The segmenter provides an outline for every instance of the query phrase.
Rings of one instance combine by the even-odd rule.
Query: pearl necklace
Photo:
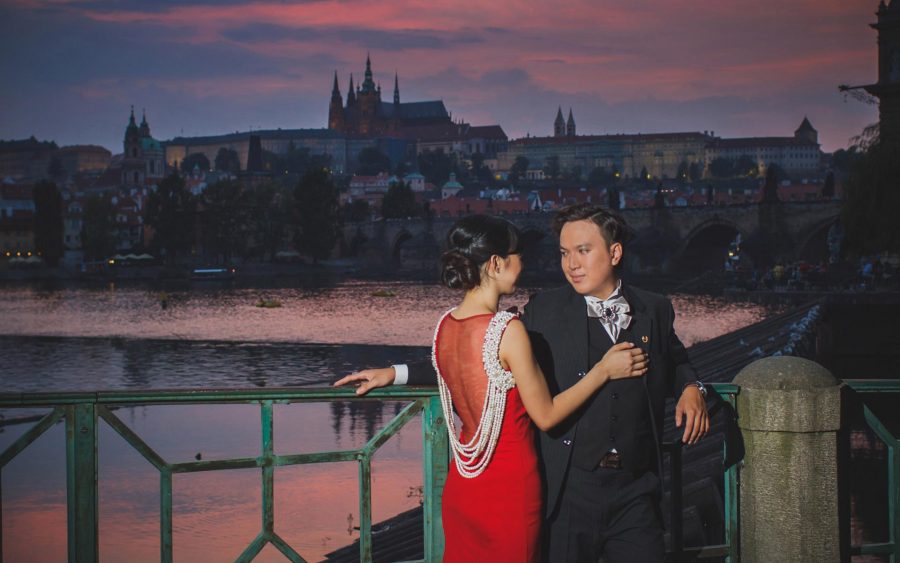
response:
[[[440,329],[445,319],[454,309],[450,309],[442,316],[436,327],[433,339],[432,354],[432,363],[437,374],[440,398],[457,469],[462,477],[474,478],[483,472],[492,458],[499,437],[505,410],[507,392],[516,385],[511,372],[503,368],[499,360],[499,346],[505,328],[516,315],[508,312],[498,312],[492,317],[485,335],[482,349],[484,370],[488,378],[488,385],[480,420],[476,431],[468,442],[462,443],[459,439],[454,417],[454,412],[451,395],[437,364],[437,343]]]

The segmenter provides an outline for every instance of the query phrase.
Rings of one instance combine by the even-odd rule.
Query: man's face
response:
[[[622,246],[618,242],[608,246],[598,226],[589,219],[565,223],[560,233],[561,266],[568,281],[579,294],[594,296],[603,299],[607,298],[615,288],[617,282],[613,267],[620,262],[622,255]]]

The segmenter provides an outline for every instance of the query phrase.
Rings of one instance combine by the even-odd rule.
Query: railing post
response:
[[[838,432],[841,422],[841,394],[839,382],[822,366],[806,359],[785,356],[760,359],[744,368],[733,381],[742,387],[737,399],[738,423],[744,439],[745,454],[740,487],[740,556],[743,563],[794,561],[839,562],[842,554],[838,494]]]
[[[98,522],[97,452],[97,415],[94,403],[80,403],[67,407],[66,418],[67,488],[68,560],[72,563],[85,563],[99,561]]]
[[[446,479],[449,459],[449,441],[447,430],[439,397],[432,397],[424,400],[426,404],[423,415],[424,510],[424,551],[425,561],[430,563],[442,561],[444,545],[441,511],[441,497]]]

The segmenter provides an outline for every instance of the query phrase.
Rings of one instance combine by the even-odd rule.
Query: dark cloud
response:
[[[400,51],[410,49],[445,49],[460,45],[480,43],[485,40],[480,34],[474,31],[448,32],[436,30],[418,29],[388,31],[342,27],[294,27],[263,23],[253,23],[223,31],[223,36],[230,40],[243,43],[262,43],[287,41],[334,40],[356,45],[368,49],[382,51]]]

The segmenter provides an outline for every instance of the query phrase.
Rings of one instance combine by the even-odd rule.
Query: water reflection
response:
[[[157,292],[141,288],[59,289],[4,288],[0,293],[0,388],[5,391],[23,391],[329,385],[337,375],[363,367],[426,358],[435,319],[457,301],[459,294],[430,284],[350,282],[324,288],[232,289],[169,292],[169,307],[161,309]],[[66,558],[64,448],[61,425],[57,425],[3,470],[3,555],[10,561],[56,561]],[[259,470],[240,470],[175,476],[174,546],[176,560],[233,560],[257,534],[261,519]],[[104,561],[156,561],[159,557],[159,474],[103,422],[100,431],[100,493],[101,555]],[[312,560],[355,539],[358,519],[356,464],[342,463],[276,469],[276,530],[305,557]],[[257,456],[260,448],[259,410],[250,404],[202,407],[174,406],[119,409],[114,413],[169,461]],[[359,448],[405,406],[403,402],[340,402],[275,406],[275,452],[284,454]],[[377,522],[416,505],[421,498],[408,494],[421,486],[421,423],[416,419],[382,447],[373,466],[373,517]],[[675,296],[676,328],[687,346],[754,322],[769,314],[763,306],[734,304],[707,297]],[[0,426],[0,450],[8,446],[28,425]],[[503,304],[523,306],[532,290],[521,290]],[[279,309],[256,308],[260,296],[282,302]],[[373,296],[379,289],[395,297]]]

